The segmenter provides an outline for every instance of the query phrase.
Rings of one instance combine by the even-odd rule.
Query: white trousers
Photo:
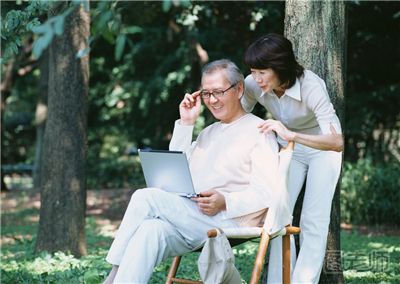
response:
[[[181,255],[202,246],[207,238],[207,231],[212,228],[237,227],[237,223],[232,220],[223,220],[221,214],[210,216],[202,214],[194,201],[154,188],[139,189],[133,194],[118,231],[106,258],[108,262],[119,267],[114,283],[147,283],[150,278],[155,266],[167,257]]]
[[[329,151],[321,151],[310,148],[300,144],[296,144],[289,170],[288,184],[288,188],[290,196],[290,208],[292,212],[306,177],[306,186],[300,221],[301,234],[300,235],[300,249],[297,261],[293,235],[291,238],[291,283],[318,283],[323,264],[326,248],[330,220],[331,206],[333,197],[340,173],[341,166],[342,154],[337,152]],[[271,249],[268,273],[268,283],[273,284],[278,284],[282,283],[282,238],[280,237],[271,241]]]

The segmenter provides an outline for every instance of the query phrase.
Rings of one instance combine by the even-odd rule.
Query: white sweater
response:
[[[279,148],[275,136],[261,134],[257,127],[263,120],[251,114],[247,114],[229,124],[217,122],[204,129],[199,135],[196,141],[192,142],[193,126],[184,126],[176,121],[172,138],[170,144],[169,150],[184,151],[187,155],[195,189],[197,193],[212,189],[217,190],[225,196],[226,210],[222,212],[225,218],[233,218],[242,226],[253,226],[259,223],[263,217],[266,208],[275,206],[278,201],[282,203],[282,193],[287,196],[278,179]],[[273,224],[273,226],[283,226],[290,223],[290,214],[288,210],[278,210],[286,213],[278,223],[284,222],[286,224]],[[285,209],[288,204],[284,204]],[[287,202],[287,198],[283,199]]]

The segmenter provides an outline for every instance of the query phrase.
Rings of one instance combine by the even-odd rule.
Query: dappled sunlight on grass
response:
[[[392,236],[379,236],[375,237],[363,235],[356,233],[348,233],[342,232],[342,249],[343,247],[342,261],[345,277],[348,283],[400,283],[400,238]]]
[[[34,254],[34,249],[38,224],[39,209],[37,196],[20,192],[2,196],[2,206],[1,257],[1,269],[2,283],[97,283],[102,283],[112,266],[104,260],[114,237],[131,194],[130,190],[118,190],[114,192],[108,191],[88,192],[88,211],[93,209],[96,214],[88,214],[86,221],[86,236],[88,255],[78,259],[66,253],[45,254],[47,253]],[[343,249],[342,258],[345,277],[347,283],[361,284],[378,283],[400,283],[400,255],[399,236],[372,236],[343,232],[341,240]],[[249,280],[253,263],[257,249],[257,242],[249,241],[233,248],[236,266],[245,282]],[[177,275],[198,279],[197,261],[199,253],[191,253],[183,257],[179,270]],[[163,283],[172,260],[171,257],[155,268],[150,283]]]

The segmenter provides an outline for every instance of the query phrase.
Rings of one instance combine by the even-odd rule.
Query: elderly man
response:
[[[167,257],[181,255],[202,246],[206,240],[206,232],[212,228],[251,226],[259,225],[264,219],[266,210],[282,192],[277,180],[278,160],[278,146],[275,136],[260,134],[256,127],[263,121],[254,115],[245,113],[240,103],[244,87],[242,74],[235,64],[228,60],[219,60],[210,63],[203,68],[202,75],[201,90],[186,95],[179,106],[180,119],[176,121],[170,146],[170,150],[186,151],[195,189],[202,196],[190,199],[178,196],[159,189],[140,189],[133,194],[115,239],[107,256],[107,261],[114,265],[105,283],[147,283],[155,266]],[[204,129],[199,135],[196,141],[192,143],[192,136],[194,125],[201,112],[201,98],[212,114],[218,121]],[[290,215],[288,210],[272,225],[280,227],[290,222]]]

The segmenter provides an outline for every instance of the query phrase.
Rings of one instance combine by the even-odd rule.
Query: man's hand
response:
[[[225,197],[220,193],[215,190],[209,190],[207,191],[201,192],[201,197],[192,198],[192,200],[196,201],[201,212],[206,215],[211,216],[215,215],[221,211],[226,210]]]
[[[181,102],[179,106],[180,116],[181,121],[180,121],[182,125],[194,125],[195,122],[200,114],[201,110],[201,105],[200,90],[190,94],[186,93],[184,98]]]
[[[262,133],[266,134],[272,131],[276,132],[277,135],[283,139],[287,141],[295,141],[295,136],[296,134],[288,129],[279,121],[271,119],[268,119],[261,123],[258,127]]]

